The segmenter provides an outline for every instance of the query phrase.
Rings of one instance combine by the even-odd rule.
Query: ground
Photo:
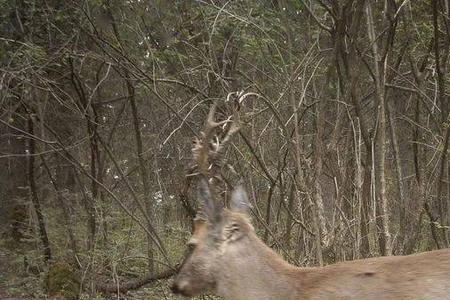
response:
[[[23,254],[13,247],[14,251],[0,244],[0,300],[25,300],[48,299],[42,288],[43,276],[35,275],[25,270],[23,262]],[[151,285],[145,286],[135,291],[131,291],[125,295],[122,295],[120,299],[125,300],[153,300],[168,299],[166,300],[179,299],[172,295],[168,287],[170,281],[166,280],[157,282]],[[117,299],[117,295],[110,295],[108,296],[100,295],[90,296],[84,293],[80,300],[87,300],[93,299],[98,300]],[[50,300],[63,300],[59,298],[54,298]]]
[[[21,280],[18,276],[20,272],[25,270],[17,270],[14,266],[14,262],[16,255],[9,250],[4,248],[5,247],[0,247],[0,299],[5,300],[23,300],[32,299],[33,295],[28,295],[20,291],[26,291],[26,281]]]

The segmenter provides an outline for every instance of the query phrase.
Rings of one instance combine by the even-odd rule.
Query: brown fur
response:
[[[277,299],[292,300],[335,300],[344,299],[373,300],[377,299],[394,300],[408,299],[417,300],[450,299],[450,250],[448,249],[407,256],[385,257],[345,262],[319,268],[300,268],[290,265],[258,238],[245,214],[224,210],[218,223],[213,225],[207,221],[201,224],[197,224],[194,233],[196,246],[192,253],[186,260],[174,283],[174,290],[186,296],[192,296],[212,289],[226,300],[273,300]]]

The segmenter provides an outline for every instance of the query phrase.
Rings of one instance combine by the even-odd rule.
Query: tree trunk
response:
[[[73,229],[72,218],[69,208],[66,203],[61,190],[58,186],[57,182],[53,176],[49,167],[44,157],[41,157],[42,163],[45,169],[54,189],[56,194],[56,198],[61,207],[62,214],[64,221],[69,239],[70,248],[71,248],[74,260],[75,261],[78,254],[78,248],[77,243]]]
[[[142,182],[143,189],[143,193],[146,200],[145,204],[148,216],[150,220],[154,217],[154,213],[153,200],[150,196],[149,179],[144,157],[143,156],[143,146],[141,133],[140,129],[139,120],[135,99],[134,88],[128,78],[126,78],[126,83],[128,91],[130,102],[131,109],[133,120],[133,124],[136,142],[136,146],[137,154],[139,165],[139,169]],[[148,258],[149,272],[153,274],[155,270],[154,259],[153,246],[153,242],[149,236],[147,240],[148,244]],[[149,227],[149,232],[151,229]]]
[[[372,49],[374,60],[374,66],[375,86],[378,108],[378,120],[376,136],[376,156],[378,159],[376,166],[378,180],[377,189],[377,204],[381,209],[380,223],[382,232],[379,236],[380,251],[383,256],[392,254],[391,243],[391,235],[389,229],[390,215],[388,208],[388,200],[386,194],[385,162],[386,150],[386,119],[385,96],[385,64],[387,60],[387,52],[383,56],[379,53],[378,42],[376,39],[375,27],[370,2],[366,6],[368,35],[372,45]]]
[[[405,189],[404,184],[402,162],[400,158],[400,150],[398,142],[397,130],[397,126],[395,120],[394,109],[391,101],[388,101],[388,111],[390,130],[390,134],[395,163],[396,172],[398,184],[399,206],[399,236],[398,238],[400,247],[403,248],[403,244],[406,231],[406,218],[405,214],[406,208]]]
[[[38,195],[36,183],[34,173],[34,167],[36,151],[35,141],[33,137],[28,138],[28,156],[27,154],[28,162],[28,182],[30,190],[30,196],[37,219],[38,223],[39,235],[43,248],[44,261],[47,262],[51,259],[52,255],[47,232],[40,202]],[[29,116],[28,121],[28,132],[32,137],[34,134],[34,126],[32,116]]]

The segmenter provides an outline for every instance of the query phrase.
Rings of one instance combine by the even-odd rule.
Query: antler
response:
[[[196,138],[194,141],[194,145],[192,151],[194,161],[199,172],[207,178],[213,177],[217,174],[211,171],[214,166],[219,166],[219,163],[221,155],[234,134],[238,132],[240,128],[239,123],[240,122],[238,110],[239,106],[239,101],[233,107],[233,115],[228,117],[224,120],[216,122],[215,117],[217,106],[217,102],[214,102],[210,109],[200,138]],[[222,130],[222,134],[216,134],[218,129]]]
[[[220,205],[216,205],[215,200],[215,195],[217,195],[218,182],[223,182],[224,180],[221,175],[221,158],[225,148],[232,138],[240,129],[240,117],[239,112],[240,104],[244,101],[246,97],[257,94],[251,93],[238,92],[229,94],[225,102],[227,104],[231,103],[233,114],[220,121],[216,121],[216,113],[218,102],[213,103],[210,109],[202,131],[200,137],[195,138],[192,150],[194,164],[191,168],[191,173],[187,176],[201,175],[198,190],[198,196],[203,208],[199,212],[201,218],[206,218],[215,221],[220,215]],[[232,102],[230,99],[232,95],[236,95]]]

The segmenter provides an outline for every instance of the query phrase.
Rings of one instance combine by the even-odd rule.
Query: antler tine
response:
[[[260,97],[260,95],[256,93],[251,92],[245,93],[243,93],[243,91],[239,93],[238,94],[238,101],[237,99],[238,104],[241,104],[247,97],[252,96]]]
[[[207,143],[212,137],[215,129],[220,126],[226,123],[228,121],[227,120],[219,122],[216,122],[214,117],[215,115],[217,105],[217,101],[215,101],[211,107],[208,113],[208,115],[203,132],[204,138]]]
[[[230,142],[233,135],[237,133],[240,129],[240,118],[237,107],[240,106],[238,102],[237,105],[233,105],[233,115],[232,120],[230,120],[231,116],[227,119],[227,123],[231,123],[229,128],[222,140],[220,144],[221,145],[218,145],[216,149],[215,158],[217,159],[226,147],[226,145]]]
[[[243,91],[235,93],[230,93],[227,98],[228,102],[231,95],[232,94],[236,94],[237,98],[235,100],[236,104],[233,106],[233,122],[231,122],[231,126],[226,135],[223,139],[222,142],[222,147],[228,143],[231,139],[232,136],[240,130],[240,114],[238,113],[238,109],[245,99],[250,96],[254,96],[259,97],[259,94],[251,92],[247,93],[243,93],[245,92]]]
[[[214,117],[215,115],[217,105],[217,101],[214,101],[208,113],[207,119],[205,123],[204,128],[202,132],[202,136],[200,140],[198,139],[196,140],[196,144],[193,149],[194,159],[196,160],[199,170],[204,176],[208,177],[209,169],[210,166],[208,158],[209,156],[209,143],[212,139],[214,134],[215,129],[225,123],[227,121],[216,122]]]

